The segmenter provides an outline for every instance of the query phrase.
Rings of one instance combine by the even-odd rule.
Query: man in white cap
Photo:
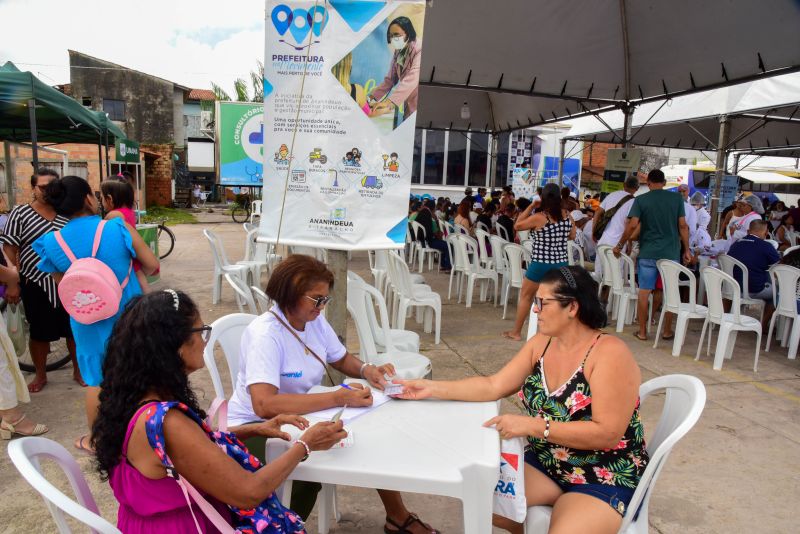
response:
[[[574,222],[577,229],[576,233],[575,242],[583,249],[585,258],[589,261],[594,261],[596,247],[592,237],[592,230],[593,222],[591,218],[581,210],[577,209],[572,211],[570,215]]]
[[[477,221],[478,216],[483,212],[483,208],[482,203],[476,202],[473,204],[473,208],[470,214],[470,219],[473,225],[474,226]]]

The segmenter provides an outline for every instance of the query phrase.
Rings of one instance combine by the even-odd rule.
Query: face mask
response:
[[[398,51],[403,49],[406,45],[406,39],[402,37],[392,37],[391,40],[391,45],[393,49]]]

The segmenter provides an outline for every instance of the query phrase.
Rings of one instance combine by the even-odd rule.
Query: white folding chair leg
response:
[[[701,331],[701,335],[698,344],[698,346],[695,358],[696,361],[699,360],[701,351],[706,333],[707,328],[709,325],[709,320],[705,319]],[[712,335],[709,331],[709,337]]]
[[[330,526],[330,521],[333,516],[335,516],[334,505],[335,485],[329,484],[322,484],[320,495],[318,514],[318,528],[320,534],[328,534]]]
[[[221,297],[221,291],[222,277],[223,277],[222,273],[216,272],[215,271],[214,276],[212,292],[212,304],[216,304],[220,301]]]
[[[616,332],[623,332],[624,328],[625,320],[628,314],[629,299],[620,296],[618,303],[617,318]]]
[[[653,346],[654,349],[657,348],[658,342],[661,334],[663,322],[665,315],[665,306],[662,306],[662,311],[661,311],[656,332],[655,334],[655,338]]]
[[[799,320],[796,318],[792,320],[792,326],[791,333],[788,344],[789,348],[788,353],[788,358],[793,360],[797,358],[798,344],[800,341],[800,325],[796,322]],[[788,323],[788,319],[786,322]]]

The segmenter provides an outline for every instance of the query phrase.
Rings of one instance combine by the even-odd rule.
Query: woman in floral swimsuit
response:
[[[583,268],[574,266],[552,269],[544,275],[534,300],[538,313],[538,332],[508,364],[495,375],[448,382],[421,380],[400,381],[406,388],[401,398],[412,399],[436,398],[472,401],[492,401],[517,393],[528,415],[501,415],[486,422],[485,426],[494,426],[503,439],[522,436],[528,440],[525,457],[525,492],[528,506],[553,505],[550,533],[617,533],[625,513],[637,513],[626,509],[648,462],[643,429],[638,413],[641,373],[624,341],[599,331],[606,323],[606,311],[597,298],[597,284]],[[523,532],[522,525],[495,515],[494,524],[511,532]]]

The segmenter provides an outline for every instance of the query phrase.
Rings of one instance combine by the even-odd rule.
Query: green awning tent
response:
[[[11,61],[0,67],[0,140],[8,140],[16,142],[41,142],[60,143],[69,142],[99,144],[113,143],[113,137],[125,138],[125,134],[119,128],[106,118],[104,113],[89,110],[73,99],[42,82],[30,72],[21,72]],[[35,103],[35,117],[31,115],[29,103],[32,99]],[[35,118],[35,130],[31,129],[31,120]]]

